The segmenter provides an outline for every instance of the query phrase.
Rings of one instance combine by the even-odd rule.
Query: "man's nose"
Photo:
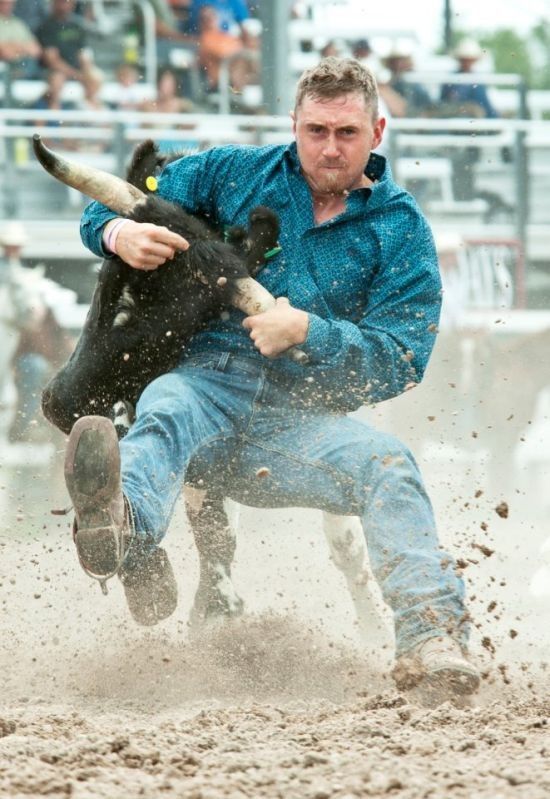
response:
[[[325,142],[324,151],[324,155],[327,157],[334,158],[338,157],[339,153],[336,136],[330,134]]]

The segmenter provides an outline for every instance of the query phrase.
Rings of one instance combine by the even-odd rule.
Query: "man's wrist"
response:
[[[116,241],[120,230],[123,225],[130,220],[118,217],[109,221],[105,226],[102,237],[104,248],[110,253],[116,254]]]
[[[299,345],[305,342],[308,334],[310,319],[309,315],[307,312],[300,309],[295,309],[297,313],[296,319],[297,317],[296,333],[294,337],[295,341],[295,344]]]

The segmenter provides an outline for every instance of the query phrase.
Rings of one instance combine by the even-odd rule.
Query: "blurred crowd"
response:
[[[4,421],[4,411],[9,402],[10,389],[14,390],[15,396],[6,431],[0,423],[0,440],[4,449],[6,440],[13,443],[24,442],[35,444],[46,442],[51,436],[40,410],[41,391],[49,378],[69,356],[74,346],[74,341],[57,319],[56,311],[68,304],[76,303],[75,293],[46,278],[43,266],[31,268],[23,264],[23,250],[29,239],[24,226],[20,221],[4,221],[0,226],[0,331],[3,343],[0,356],[0,420]]]
[[[241,99],[246,87],[260,84],[260,45],[261,25],[258,19],[258,6],[246,0],[136,0],[135,5],[117,0],[0,0],[0,61],[8,65],[11,79],[40,80],[45,86],[43,94],[29,105],[38,109],[80,109],[96,111],[104,108],[175,112],[211,110],[213,98],[219,90],[222,73],[230,88],[232,110],[248,112],[254,108],[244,107]],[[457,73],[472,74],[472,83],[447,84],[434,89],[410,79],[410,74],[415,68],[412,52],[403,42],[397,42],[383,54],[373,52],[367,38],[363,36],[353,41],[324,41],[312,55],[353,56],[371,67],[378,79],[384,114],[391,117],[444,116],[498,117],[483,84],[476,83],[475,68],[484,53],[474,40],[462,40],[454,51]],[[144,76],[143,52],[145,39],[144,16],[137,13],[140,3],[149,3],[154,12],[154,31],[158,67],[156,93],[147,97],[141,89]],[[70,98],[64,88],[66,80],[80,83],[80,91]],[[300,3],[291,6],[293,16],[298,15]],[[105,51],[109,56],[105,65]]]
[[[446,82],[435,86],[426,86],[414,78],[415,65],[411,43],[397,39],[383,55],[374,52],[367,38],[362,38],[350,43],[333,40],[328,41],[320,50],[320,56],[351,56],[370,67],[376,77],[385,115],[398,118],[439,117],[497,118],[499,115],[489,98],[486,86],[476,76],[476,64],[487,55],[475,40],[468,38],[462,39],[453,50],[452,55],[455,62],[455,72],[462,77],[458,83]],[[462,78],[471,75],[471,82]]]
[[[150,104],[136,88],[143,77],[142,53],[145,34],[140,4],[118,3],[119,9],[127,13],[116,17],[117,2],[77,0],[0,0],[0,61],[9,67],[11,79],[44,80],[46,88],[34,107],[55,109],[79,107],[92,110],[104,107],[150,110]],[[222,65],[227,66],[229,82],[235,95],[240,93],[245,85],[259,80],[258,27],[251,23],[253,16],[245,0],[148,0],[154,13],[158,80],[159,105],[166,111],[190,111],[194,104],[208,105],[208,95],[218,91]],[[68,80],[79,82],[83,88],[77,101],[64,100],[63,84]],[[104,41],[110,43],[107,69],[100,63],[96,52]],[[169,99],[165,95],[170,83],[175,84],[175,96]],[[106,79],[112,84],[107,101],[103,89]],[[172,78],[166,77],[171,68]]]
[[[137,89],[143,81],[144,16],[139,14],[139,1],[133,7],[128,3],[74,0],[0,0],[0,62],[8,66],[11,80],[39,80],[45,83],[45,92],[32,106],[41,109],[81,108],[93,110],[103,108],[151,110],[150,99]],[[246,0],[147,0],[154,12],[159,111],[190,111],[194,105],[208,105],[208,95],[218,91],[222,65],[227,67],[232,91],[239,95],[245,85],[259,81],[258,29]],[[63,85],[68,80],[77,82],[82,88],[77,101],[64,99]],[[107,68],[98,61],[97,52],[106,41],[109,55]],[[106,80],[111,84],[108,99],[103,89]],[[166,97],[172,84],[175,97]],[[114,14],[118,6],[127,16]],[[191,71],[196,80],[190,78]]]

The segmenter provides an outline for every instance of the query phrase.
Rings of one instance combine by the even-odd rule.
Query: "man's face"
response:
[[[53,5],[53,10],[55,15],[60,16],[65,16],[73,13],[76,5],[76,0],[54,0]]]
[[[475,64],[477,60],[476,58],[459,58],[459,71],[464,72],[468,72],[472,71]]]
[[[371,109],[366,107],[364,97],[358,93],[350,93],[333,99],[323,100],[305,97],[293,116],[293,130],[296,140],[302,171],[312,191],[318,194],[339,194],[364,185],[364,170],[370,154],[381,142],[385,121],[382,117],[374,122]]]
[[[12,15],[13,10],[14,6],[14,0],[0,0],[0,16],[8,17]]]

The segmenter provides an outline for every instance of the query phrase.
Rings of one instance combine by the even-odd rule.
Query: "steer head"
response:
[[[164,203],[164,211],[169,208],[172,212],[167,225],[167,219],[154,209],[157,203],[163,204],[161,199],[152,195],[148,195],[131,183],[92,167],[77,165],[55,154],[44,145],[39,134],[33,134],[33,148],[37,158],[46,171],[60,181],[105,205],[117,214],[138,221],[153,221],[153,215],[164,221],[160,222],[183,236],[191,242],[196,238],[197,242],[210,238],[211,234],[205,235],[205,229],[201,221],[183,211],[180,207],[172,203]],[[233,287],[230,300],[231,304],[250,315],[269,309],[275,302],[273,297],[259,284],[248,276],[240,276]],[[175,210],[180,211],[179,226],[176,222]],[[152,142],[147,142],[141,147],[154,146]]]
[[[250,215],[248,237],[234,232],[235,246],[221,241],[218,234],[202,220],[189,214],[181,207],[135,186],[159,159],[154,143],[146,142],[138,147],[129,171],[128,182],[95,169],[71,164],[48,150],[35,134],[34,149],[40,163],[56,178],[106,205],[116,213],[138,222],[145,222],[166,226],[189,241],[190,247],[156,270],[145,271],[132,268],[116,256],[104,261],[85,324],[73,355],[45,389],[43,396],[43,410],[46,417],[65,432],[69,432],[77,417],[87,414],[108,415],[115,402],[125,399],[134,404],[147,383],[174,366],[186,341],[223,308],[232,305],[250,315],[272,308],[275,299],[250,276],[246,255],[253,270],[258,267],[258,253],[275,246],[278,234],[278,219],[269,209],[255,208]]]

